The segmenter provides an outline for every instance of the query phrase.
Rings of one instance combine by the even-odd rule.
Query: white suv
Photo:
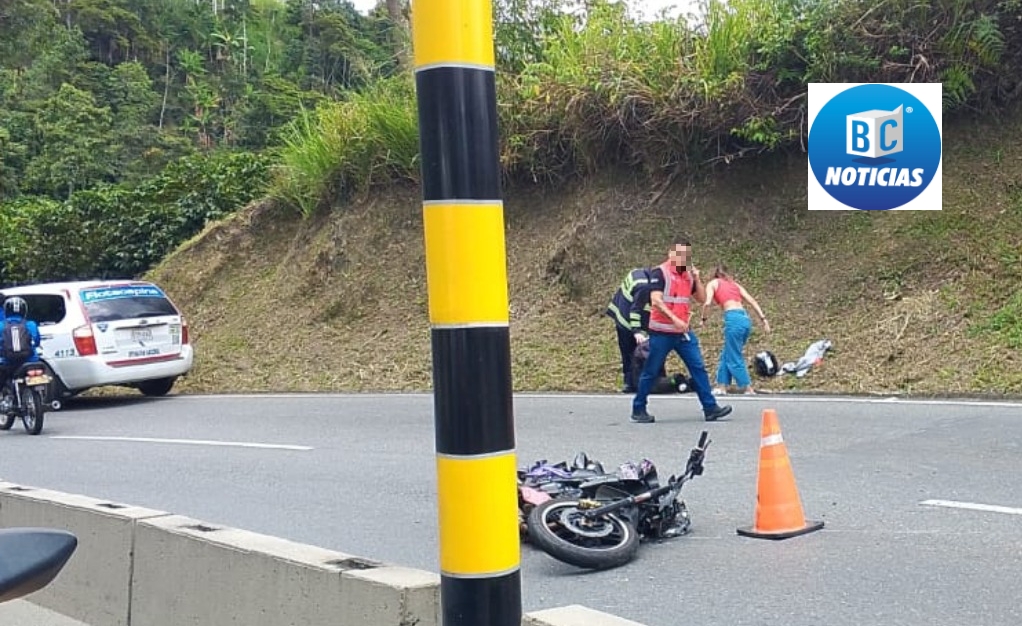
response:
[[[145,395],[160,396],[168,393],[178,377],[190,372],[193,362],[193,349],[189,342],[188,325],[181,312],[155,284],[143,281],[81,281],[25,285],[0,290],[6,297],[19,296],[28,303],[28,318],[38,323],[41,338],[42,358],[56,375],[53,391],[54,408],[59,408],[59,398],[72,396],[93,387],[117,385],[137,388]]]

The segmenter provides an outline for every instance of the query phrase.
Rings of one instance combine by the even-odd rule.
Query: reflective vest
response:
[[[693,282],[691,275],[687,271],[681,275],[677,274],[669,260],[659,266],[665,278],[665,286],[663,294],[663,302],[677,317],[687,322],[690,315],[690,298],[692,294]],[[681,334],[680,330],[676,328],[671,319],[665,315],[657,308],[653,307],[650,317],[649,330],[659,332]]]

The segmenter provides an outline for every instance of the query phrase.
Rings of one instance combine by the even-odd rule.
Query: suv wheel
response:
[[[165,378],[145,381],[138,383],[137,387],[140,392],[147,396],[162,396],[167,394],[171,389],[176,381],[175,377]]]

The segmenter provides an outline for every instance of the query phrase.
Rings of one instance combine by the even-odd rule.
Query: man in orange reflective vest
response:
[[[685,238],[677,238],[668,250],[668,259],[651,271],[649,292],[652,307],[648,326],[649,340],[649,355],[639,379],[638,390],[633,401],[631,421],[637,423],[653,423],[656,419],[647,412],[647,399],[658,371],[663,367],[670,352],[674,350],[685,364],[703,409],[705,421],[715,421],[731,413],[732,407],[718,405],[712,391],[697,337],[690,329],[691,301],[702,302],[706,300],[704,286],[699,278],[699,270],[688,262],[692,244]]]

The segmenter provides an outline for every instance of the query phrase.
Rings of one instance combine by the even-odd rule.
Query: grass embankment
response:
[[[1017,9],[1017,0],[942,4],[816,2],[806,15],[792,2],[733,1],[731,16],[714,13],[708,38],[669,24],[634,25],[605,5],[577,33],[568,22],[546,19],[551,39],[510,49],[500,81],[515,387],[519,389],[610,390],[619,386],[616,347],[610,320],[601,314],[622,273],[634,265],[659,262],[667,239],[679,230],[694,238],[696,262],[706,269],[726,261],[767,307],[775,333],[755,333],[748,350],[770,349],[784,360],[796,360],[810,343],[826,336],[836,347],[824,364],[804,379],[780,378],[768,386],[851,392],[1022,392],[1018,362],[1022,339],[1022,264],[1022,124],[1018,111],[965,118],[954,111],[1001,103],[1022,77],[1020,26],[991,12]],[[151,273],[187,308],[200,360],[181,391],[427,389],[432,380],[418,179],[416,111],[410,83],[397,78],[341,105],[323,109],[297,126],[283,155],[273,197],[210,229]],[[806,160],[802,151],[805,82],[945,81],[944,211],[931,213],[817,213],[806,211]],[[716,367],[721,329],[718,318],[700,333],[710,368]],[[708,172],[707,163],[731,165]]]

